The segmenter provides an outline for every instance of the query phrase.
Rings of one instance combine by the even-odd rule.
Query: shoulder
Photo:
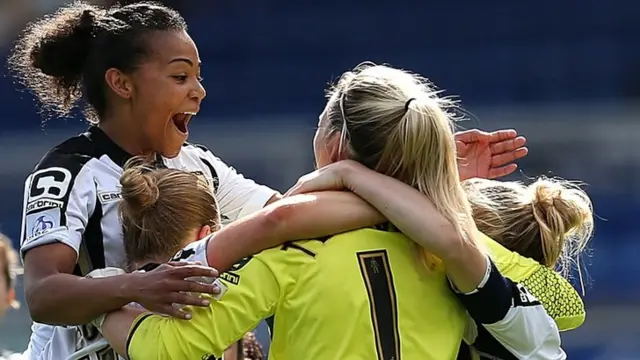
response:
[[[75,187],[79,183],[85,184],[90,178],[93,185],[91,173],[86,165],[93,159],[100,156],[94,145],[84,134],[68,139],[50,150],[39,162],[34,169],[27,180],[26,187],[30,189],[28,196],[29,201],[33,201],[41,198],[56,199],[61,199],[67,197],[70,189]]]
[[[180,164],[184,169],[191,171],[202,171],[209,174],[209,175],[214,182],[215,189],[217,189],[219,180],[220,178],[224,178],[227,173],[234,170],[232,168],[223,162],[220,158],[216,156],[206,147],[200,144],[184,143],[177,159],[179,161],[175,164]]]
[[[68,139],[54,147],[42,157],[42,158],[36,166],[34,170],[35,171],[51,167],[73,167],[82,166],[92,159],[100,156],[99,152],[94,143],[84,134],[79,135]]]
[[[586,317],[586,311],[584,302],[574,287],[564,278],[552,269],[542,266],[530,276],[522,282],[526,289],[540,301],[550,317],[554,319],[560,331],[572,330],[582,325]]]
[[[287,268],[292,268],[315,261],[315,257],[320,249],[318,246],[319,242],[315,240],[306,240],[304,241],[287,242],[281,245],[264,250],[254,255],[243,258],[234,264],[230,270],[232,272],[236,272],[242,270],[249,262],[257,261],[263,264],[269,268],[274,272],[286,271]]]
[[[523,256],[506,248],[494,240],[479,232],[480,240],[487,248],[491,258],[500,272],[506,277],[515,282],[520,282],[529,277],[537,270],[544,266],[534,260]]]
[[[207,245],[212,235],[211,235],[189,244],[179,251],[172,257],[170,261],[177,261],[200,262],[203,264],[208,265],[207,254]]]
[[[221,159],[213,154],[206,146],[199,144],[185,142],[183,145],[179,156],[185,159],[196,159],[200,162],[218,165],[217,163],[223,163]]]

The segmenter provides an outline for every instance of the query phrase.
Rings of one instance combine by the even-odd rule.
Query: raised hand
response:
[[[507,130],[500,130],[489,133],[475,129],[466,131],[455,133],[456,146],[458,159],[458,167],[461,181],[474,177],[492,179],[498,178],[511,174],[517,169],[517,165],[513,162],[527,155],[529,150],[524,146],[526,143],[526,138],[521,136],[517,136],[517,132],[511,129]]]

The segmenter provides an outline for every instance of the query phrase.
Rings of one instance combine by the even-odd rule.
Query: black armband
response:
[[[513,303],[511,288],[508,281],[501,274],[493,262],[489,261],[489,268],[488,275],[478,288],[473,292],[465,294],[456,292],[456,294],[472,318],[479,324],[491,324],[502,320],[507,314]]]

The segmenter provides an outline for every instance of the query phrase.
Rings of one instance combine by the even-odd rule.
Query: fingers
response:
[[[489,170],[488,177],[490,179],[494,179],[506,176],[512,173],[517,170],[517,165],[515,164],[508,164],[508,165],[496,168],[493,168]]]
[[[190,265],[202,265],[202,263],[198,261],[172,261],[165,264],[170,266],[175,267]]]
[[[489,142],[493,143],[498,142],[504,141],[516,138],[517,134],[517,132],[513,129],[506,129],[504,130],[500,130],[489,133]]]
[[[174,275],[182,279],[193,277],[208,277],[215,278],[219,276],[219,272],[215,269],[211,267],[206,266],[198,265],[187,264],[187,265],[176,266],[171,270]]]
[[[187,280],[183,280],[173,286],[172,285],[172,290],[186,292],[195,293],[210,294],[215,295],[219,293],[220,289],[214,284],[209,284],[204,282],[200,282]]]
[[[490,144],[491,152],[493,155],[500,154],[511,151],[515,150],[522,147],[526,144],[526,137],[516,137],[516,138],[504,140]]]
[[[171,297],[170,303],[178,304],[183,305],[189,305],[194,306],[205,307],[210,305],[210,300],[196,296],[183,293],[173,293]]]
[[[191,318],[191,314],[181,309],[177,309],[170,305],[165,305],[160,307],[154,312],[157,312],[161,313],[177,318],[186,320],[190,320]]]
[[[454,135],[456,142],[461,142],[466,143],[490,139],[491,134],[485,132],[478,129],[465,130],[467,131],[456,132]]]
[[[504,165],[515,161],[524,157],[528,154],[528,149],[525,147],[521,147],[514,151],[510,151],[500,154],[492,156],[491,161],[491,168],[496,167]]]

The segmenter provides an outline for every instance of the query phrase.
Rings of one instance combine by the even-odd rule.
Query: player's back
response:
[[[300,273],[295,287],[285,295],[275,311],[274,334],[271,350],[271,359],[366,359],[443,360],[456,358],[464,327],[464,312],[449,287],[443,272],[427,271],[421,263],[414,243],[400,233],[366,229],[362,229],[332,237],[325,241],[298,241],[290,251],[298,251],[315,259],[298,269]]]

